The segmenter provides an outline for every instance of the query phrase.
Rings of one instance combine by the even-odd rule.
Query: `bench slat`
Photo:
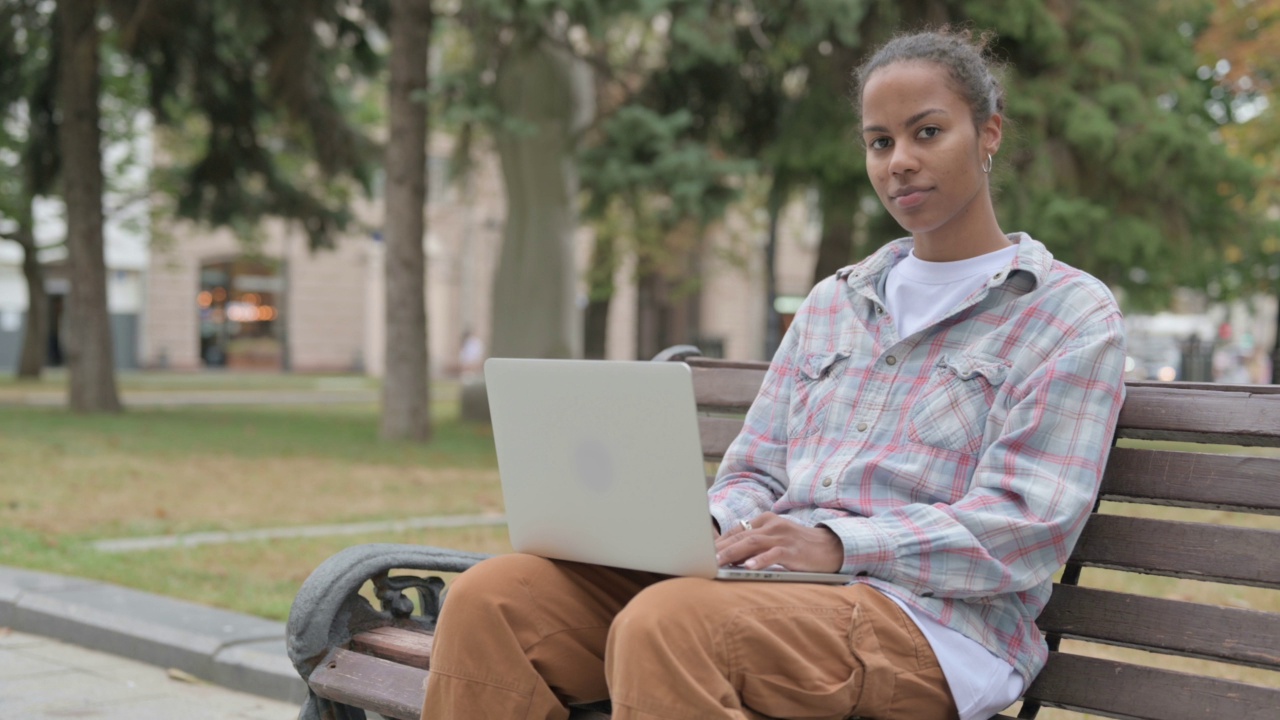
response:
[[[1280,385],[1239,384],[1225,383],[1178,381],[1174,382],[1152,381],[1133,381],[1125,383],[1130,388],[1145,388],[1149,387],[1160,388],[1167,390],[1171,388],[1220,392],[1237,392],[1255,395],[1280,394]]]
[[[1226,662],[1266,669],[1280,669],[1280,649],[1269,639],[1280,637],[1280,614],[1147,597],[1076,586],[1056,585],[1049,603],[1036,622],[1041,630],[1048,633],[1147,650],[1155,649],[1172,654]]]
[[[338,649],[331,652],[325,662],[312,673],[309,684],[317,696],[340,703],[373,711],[396,720],[419,720],[425,693],[426,670],[351,651]],[[592,709],[575,707],[571,709],[569,720],[609,720],[609,715]],[[425,635],[414,631],[391,629],[390,635]]]
[[[1102,488],[1102,499],[1189,507],[1253,512],[1263,514],[1280,514],[1280,458],[1165,451],[1131,448],[1114,448],[1109,458]]]
[[[1273,515],[1280,514],[1280,458],[1271,458],[1163,451],[1129,448],[1115,448],[1110,455],[1102,489],[1102,499],[1197,508],[1242,511]],[[742,419],[704,416],[698,419],[704,457],[715,460],[721,459],[742,426]]]
[[[1095,514],[1089,520],[1071,557],[1071,561],[1084,565],[1184,578],[1280,589],[1280,532],[1218,525]]]
[[[384,716],[398,720],[419,720],[425,692],[423,688],[428,671],[344,649],[336,649],[310,674],[309,685],[317,696],[341,703],[372,710]]]
[[[708,460],[718,460],[722,458],[730,445],[740,431],[743,425],[743,420],[736,418],[729,418],[701,416],[698,420],[701,443],[704,457]]]
[[[1126,399],[1120,414],[1118,436],[1124,438],[1175,440],[1206,443],[1211,442],[1252,446],[1280,446],[1280,395],[1242,390],[1234,392],[1153,386],[1128,386]]]
[[[380,627],[372,630],[354,635],[351,642],[352,649],[360,652],[422,669],[428,669],[434,640],[433,634],[414,630],[391,627]]]
[[[745,413],[755,399],[764,379],[764,371],[756,369],[712,369],[693,367],[692,372],[696,402],[700,409]]]
[[[1052,653],[1046,668],[1028,690],[1027,696],[1049,706],[1116,717],[1146,720],[1204,720],[1208,718],[1230,718],[1234,720],[1275,720],[1276,710],[1280,705],[1280,688],[1273,688],[1118,662],[1062,653]]]
[[[683,360],[693,368],[730,369],[742,369],[755,370],[762,373],[768,369],[769,361],[751,360],[731,360],[694,356]]]

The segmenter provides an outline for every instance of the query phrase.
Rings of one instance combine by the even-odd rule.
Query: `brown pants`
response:
[[[424,720],[566,719],[566,704],[612,699],[614,720],[648,719],[873,718],[884,720],[952,720],[957,713],[936,658],[915,624],[890,600],[870,587],[779,583],[728,582],[666,576],[517,555],[491,558],[458,577],[450,588],[437,631],[423,712]]]

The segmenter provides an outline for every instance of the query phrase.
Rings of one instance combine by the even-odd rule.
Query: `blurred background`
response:
[[[812,283],[902,234],[879,205],[866,179],[851,98],[851,72],[868,49],[900,30],[946,24],[994,33],[993,54],[1005,63],[1010,137],[996,163],[997,207],[1006,230],[1025,230],[1114,288],[1130,320],[1133,379],[1271,383],[1280,272],[1279,124],[1273,98],[1280,43],[1275,0],[1004,1],[750,0],[361,1],[6,0],[0,19],[0,365],[22,378],[66,366],[74,407],[111,410],[115,370],[335,372],[383,379],[421,401],[423,379],[474,374],[485,355],[644,358],[680,342],[729,358],[768,358]]]
[[[0,0],[0,564],[94,578],[281,621],[306,575],[329,555],[356,542],[409,542],[493,552],[508,550],[491,430],[465,413],[488,356],[645,359],[676,343],[732,359],[768,359],[813,283],[902,235],[870,189],[854,113],[851,74],[869,50],[898,32],[946,24],[991,34],[1008,93],[1004,143],[992,175],[1001,227],[1031,233],[1061,259],[1101,278],[1114,290],[1128,318],[1131,381],[1275,382],[1280,266],[1280,0],[81,0]],[[1163,595],[1247,607],[1277,607],[1275,592],[1168,579]],[[1226,669],[1223,676],[1273,684],[1260,670]]]

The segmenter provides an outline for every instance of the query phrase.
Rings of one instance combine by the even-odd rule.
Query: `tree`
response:
[[[551,27],[551,38],[534,35],[515,41],[500,58],[494,90],[498,106],[503,113],[527,125],[523,130],[497,132],[496,143],[507,193],[507,217],[494,285],[491,346],[494,356],[560,358],[581,356],[581,327],[576,304],[576,268],[574,260],[574,234],[577,228],[578,171],[572,158],[577,146],[576,137],[594,115],[594,100],[588,67],[553,39],[563,39],[563,30]]]
[[[815,186],[821,190],[824,227],[821,265],[841,266],[849,262],[856,193],[868,188],[860,154],[851,139],[852,118],[847,99],[848,80],[855,54],[877,21],[887,25],[876,12],[878,6],[868,0],[837,0],[823,2],[759,3],[743,6],[729,1],[679,7],[672,12],[670,62],[652,76],[641,101],[665,114],[686,107],[694,116],[690,136],[715,153],[753,161],[755,179],[762,187],[763,204],[768,215],[765,263],[766,338],[764,356],[771,355],[780,338],[780,322],[773,303],[776,291],[773,271],[780,211],[798,189]]]
[[[638,355],[649,358],[665,347],[697,337],[698,329],[696,302],[701,281],[699,269],[705,227],[720,217],[740,195],[730,180],[753,172],[754,162],[717,157],[708,146],[686,136],[693,115],[680,109],[665,115],[637,103],[624,105],[600,124],[597,135],[579,158],[588,198],[584,215],[593,221],[597,239],[588,273],[589,302],[586,310],[588,357],[604,357],[605,323],[613,290],[614,277],[622,257],[629,254],[636,259],[635,278],[639,286]]]
[[[356,188],[369,189],[376,147],[351,117],[367,84],[350,80],[372,76],[381,69],[382,57],[370,44],[369,31],[385,13],[385,1],[331,0],[324,2],[225,0],[191,3],[180,0],[107,0],[124,51],[146,70],[149,86],[149,104],[159,123],[180,129],[184,147],[172,148],[176,166],[158,173],[158,182],[176,197],[176,212],[183,217],[244,230],[268,215],[294,220],[306,231],[313,249],[330,245],[337,230],[350,221],[348,206]],[[348,82],[334,81],[340,73]]]
[[[1209,26],[1196,40],[1202,62],[1197,75],[1216,84],[1211,91],[1211,112],[1222,124],[1221,131],[1227,146],[1233,155],[1251,163],[1257,174],[1257,191],[1250,203],[1241,196],[1233,199],[1248,211],[1263,219],[1262,230],[1253,237],[1236,238],[1225,250],[1237,258],[1242,292],[1263,289],[1280,298],[1280,115],[1278,89],[1280,85],[1280,58],[1275,51],[1280,45],[1280,0],[1265,0],[1243,3],[1232,0],[1218,0]],[[1278,314],[1275,343],[1271,351],[1273,368],[1280,368],[1280,318]],[[1280,370],[1273,373],[1273,382],[1280,383]]]
[[[628,139],[610,161],[607,142],[620,136],[607,125],[629,101],[661,44],[648,29],[649,22],[683,0],[638,1],[634,0],[563,0],[545,3],[510,3],[499,0],[462,5],[454,17],[470,39],[458,68],[441,79],[439,105],[447,108],[445,122],[460,127],[460,153],[469,151],[472,128],[483,125],[494,139],[502,166],[508,206],[500,263],[494,287],[492,352],[496,355],[557,357],[581,355],[584,341],[576,287],[579,281],[573,251],[578,223],[579,187],[596,198],[588,212],[597,220],[615,204],[600,191],[631,193],[656,177],[646,171],[624,180],[615,172],[601,187],[594,187],[598,169],[654,159],[648,153],[664,146],[658,134]],[[599,221],[588,304],[586,343],[592,356],[603,354],[603,324],[615,262],[626,252],[606,221]],[[626,159],[626,155],[647,145],[642,158]],[[584,164],[581,152],[595,153]],[[634,116],[623,122],[637,127]]]
[[[647,215],[638,180],[610,186],[595,169],[614,166],[601,158],[634,151],[637,165],[657,165],[666,152],[701,147],[705,157],[751,162],[772,216],[801,188],[817,188],[823,223],[818,276],[826,275],[901,232],[874,199],[863,168],[854,111],[848,102],[851,70],[871,47],[898,30],[951,23],[996,31],[995,55],[1008,60],[1010,133],[994,179],[1003,225],[1030,230],[1060,257],[1124,289],[1131,308],[1157,306],[1175,287],[1230,276],[1216,239],[1249,232],[1250,219],[1233,206],[1229,196],[1250,186],[1251,173],[1214,140],[1216,125],[1204,104],[1211,86],[1196,78],[1192,42],[1206,24],[1202,5],[1187,0],[1114,4],[1097,0],[1048,4],[1032,0],[976,1],[800,0],[796,2],[696,2],[604,3],[594,15],[580,14],[578,2],[538,4],[568,20],[568,45],[597,69],[601,116],[583,135],[584,183],[594,209],[613,208],[600,223],[589,314],[590,327],[599,329],[620,233],[629,233],[650,248],[670,241],[672,253],[697,253],[698,243],[679,240],[684,230],[643,232],[617,208]],[[637,104],[651,114],[649,126],[631,121],[630,144],[608,126]],[[522,4],[489,10],[502,18],[509,38],[519,38],[519,19],[534,11]],[[630,24],[664,28],[648,43],[616,32]],[[671,189],[646,180],[644,195],[666,207]],[[642,59],[625,62],[596,51],[597,43],[614,45]],[[688,116],[678,133],[664,136],[651,129],[671,122],[679,112]],[[634,133],[651,132],[649,148]],[[684,272],[694,265],[670,262]]]
[[[351,171],[360,174],[370,144],[346,124],[323,76],[318,26],[328,23],[332,44],[344,51],[340,56],[373,63],[361,26],[342,14],[349,4],[281,3],[279,8],[232,0],[191,5],[171,1],[110,0],[110,9],[120,31],[121,46],[149,70],[151,108],[161,121],[173,120],[175,107],[200,111],[209,126],[204,155],[190,166],[177,206],[185,216],[229,224],[270,214],[299,219],[315,246],[325,245],[346,218],[338,186],[323,181]],[[68,305],[68,343],[73,409],[118,411],[105,292],[105,268],[102,255],[102,173],[98,121],[99,65],[98,3],[92,0],[65,0],[57,6],[62,25],[58,87],[62,119],[59,136],[64,152],[64,194],[68,209],[68,247],[73,285]],[[280,166],[300,146],[321,171],[309,178],[308,165],[291,173]],[[272,139],[290,140],[279,153],[268,149]],[[262,133],[275,119],[279,133]],[[170,19],[184,15],[194,21],[175,24]],[[320,186],[320,194],[300,188]]]
[[[437,86],[445,123],[458,128],[460,155],[466,156],[477,125],[490,130],[502,161],[509,211],[494,298],[494,355],[555,356],[575,354],[584,343],[590,356],[602,356],[604,324],[618,261],[630,252],[641,260],[642,324],[648,327],[692,327],[697,321],[681,311],[692,303],[667,303],[673,296],[688,296],[695,284],[661,277],[659,271],[687,275],[706,221],[718,215],[736,192],[727,176],[751,164],[733,159],[723,163],[707,145],[673,136],[673,129],[692,121],[682,108],[631,112],[651,75],[664,67],[674,37],[664,26],[674,11],[699,12],[700,3],[683,0],[561,0],[543,3],[516,3],[490,0],[456,6],[452,15],[469,40]],[[596,232],[584,333],[579,333],[572,245],[577,222],[577,187],[591,197],[586,211]],[[687,322],[666,322],[682,313]]]
[[[444,121],[460,129],[459,160],[455,165],[464,171],[475,127],[485,128],[493,139],[501,165],[508,209],[493,290],[490,349],[493,355],[523,357],[573,357],[581,355],[580,315],[576,306],[576,278],[573,248],[577,221],[578,170],[573,160],[582,132],[596,112],[591,70],[573,50],[568,34],[579,19],[607,15],[617,3],[579,0],[539,3],[510,3],[503,0],[487,0],[457,5],[449,17],[466,37],[461,63],[448,69],[439,86],[439,106],[447,108]]]
[[[426,102],[428,49],[430,44],[433,15],[429,4],[418,0],[392,0],[390,20],[389,136],[386,153],[387,180],[385,238],[386,246],[386,373],[383,389],[382,435],[387,438],[426,441],[430,435],[426,308],[425,299],[424,212],[427,198],[426,157],[428,118]]]
[[[49,304],[35,236],[33,207],[36,197],[51,192],[59,161],[54,109],[55,74],[52,69],[56,40],[51,29],[52,15],[33,0],[16,0],[0,10],[0,217],[10,221],[2,236],[17,243],[23,251],[23,273],[27,288],[27,308],[22,349],[17,368],[18,379],[38,379],[43,369],[49,330]]]
[[[1221,251],[1221,239],[1252,234],[1252,218],[1235,204],[1250,191],[1252,172],[1214,139],[1218,128],[1207,105],[1212,87],[1197,75],[1193,43],[1208,21],[1202,4],[1188,1],[1115,3],[1093,0],[1049,4],[1034,0],[886,2],[882,0],[803,1],[791,3],[761,3],[727,14],[715,3],[673,14],[671,37],[693,38],[688,47],[719,45],[723,51],[675,55],[686,48],[674,41],[666,72],[655,75],[655,95],[647,100],[660,111],[684,104],[695,116],[694,135],[733,156],[758,158],[761,176],[777,189],[769,195],[778,203],[795,187],[819,187],[824,218],[822,275],[856,257],[870,240],[879,243],[900,232],[877,204],[863,175],[853,109],[843,102],[851,69],[872,46],[895,31],[952,23],[996,32],[995,55],[1007,60],[1010,132],[995,177],[998,211],[1006,228],[1028,228],[1060,257],[1125,290],[1130,307],[1154,307],[1179,285],[1205,286],[1234,272]],[[850,241],[850,228],[865,225],[863,245]]]
[[[105,264],[104,260],[100,112],[98,107],[100,38],[97,26],[97,0],[59,0],[57,7],[59,30],[58,107],[62,117],[58,132],[63,155],[62,187],[67,210],[67,239],[70,288],[67,305],[67,353],[70,382],[70,408],[80,412],[119,412],[121,407],[115,382],[111,332],[107,308]]]
[[[1126,290],[1126,303],[1134,309],[1162,306],[1176,286],[1205,287],[1228,272],[1222,251],[1223,239],[1252,232],[1249,217],[1234,207],[1226,190],[1247,192],[1252,177],[1247,165],[1230,156],[1215,138],[1216,125],[1205,106],[1211,88],[1197,77],[1193,41],[1208,19],[1198,2],[1164,3],[1158,12],[1151,3],[1084,2],[1060,8],[1026,4],[1016,12],[996,13],[978,3],[969,5],[972,18],[1002,33],[997,50],[1011,60],[1009,115],[1019,141],[1003,159],[1009,171],[999,178],[1001,211],[1006,226],[1031,228],[1058,257]]]

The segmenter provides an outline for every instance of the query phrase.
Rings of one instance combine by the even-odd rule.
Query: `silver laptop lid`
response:
[[[511,542],[515,550],[548,557],[685,576],[716,576],[712,525],[705,488],[705,475],[690,368],[682,363],[511,359],[493,358],[485,362],[485,377]]]

